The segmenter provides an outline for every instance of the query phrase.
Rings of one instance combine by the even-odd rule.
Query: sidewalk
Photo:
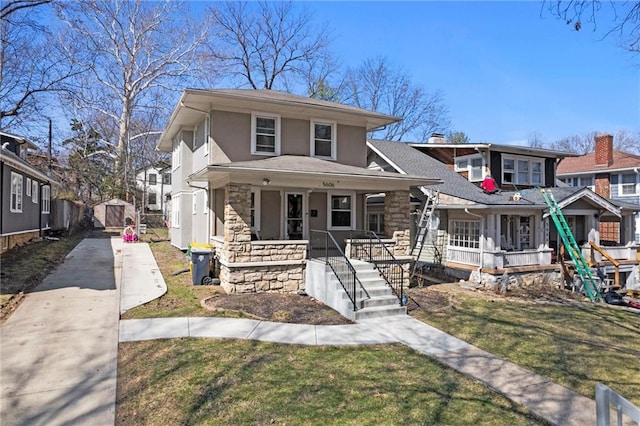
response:
[[[0,408],[2,425],[52,425],[75,424],[110,425],[114,423],[116,394],[119,290],[122,256],[122,241],[115,239],[84,239],[69,254],[66,260],[31,293],[0,329],[0,377],[1,389]]]

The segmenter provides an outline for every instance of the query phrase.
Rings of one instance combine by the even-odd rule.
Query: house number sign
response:
[[[335,187],[335,183],[333,182],[322,182],[322,187],[327,188],[333,188]]]

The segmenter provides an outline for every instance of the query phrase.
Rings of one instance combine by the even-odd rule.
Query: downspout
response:
[[[42,189],[44,186],[43,184],[39,184],[39,202],[38,207],[39,227],[39,235],[41,238],[43,233],[42,230],[42,201],[43,203]]]
[[[480,249],[480,264],[478,268],[478,274],[480,282],[481,286],[482,284],[482,277],[481,270],[483,267],[484,244],[481,240]],[[475,217],[479,218],[482,225],[482,233],[480,234],[484,235],[485,233],[483,218],[483,216],[473,213],[471,213],[467,207],[463,210],[468,214]]]

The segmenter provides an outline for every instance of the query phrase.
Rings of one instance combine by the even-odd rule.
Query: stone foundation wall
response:
[[[393,238],[396,243],[394,247],[394,256],[400,256],[409,255],[411,246],[410,237],[410,198],[409,191],[392,191],[385,194],[385,208],[384,212],[385,232],[388,236]]]
[[[296,265],[241,266],[227,265],[229,266],[221,265],[220,270],[220,276],[221,284],[227,293],[277,292],[280,293],[292,293],[305,288],[304,284],[305,264],[298,264]]]
[[[561,277],[560,271],[541,271],[539,272],[516,272],[507,274],[509,278],[508,283],[508,289],[547,288],[554,288],[552,289],[564,288]],[[502,284],[502,275],[494,275],[483,272],[479,273],[476,269],[470,273],[469,281],[480,285],[484,288],[490,290],[500,291]]]
[[[240,256],[237,261],[240,262],[262,262],[285,261],[301,261],[306,259],[307,251],[307,243],[298,243],[283,241],[272,242],[266,241],[255,241],[250,243],[250,252],[248,256]]]

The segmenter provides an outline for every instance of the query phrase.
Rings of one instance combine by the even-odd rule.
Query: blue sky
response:
[[[364,58],[385,55],[395,64],[403,66],[415,81],[429,90],[442,90],[449,107],[454,130],[464,131],[473,142],[525,144],[531,132],[538,132],[544,141],[553,141],[564,137],[589,131],[614,132],[620,130],[640,132],[640,74],[639,59],[618,46],[616,37],[602,38],[602,30],[607,22],[605,12],[599,15],[598,31],[594,32],[591,25],[585,23],[581,31],[577,32],[541,9],[542,1],[504,2],[311,2],[300,3],[310,10],[319,22],[327,22],[333,31],[333,49],[344,65],[357,66]]]

